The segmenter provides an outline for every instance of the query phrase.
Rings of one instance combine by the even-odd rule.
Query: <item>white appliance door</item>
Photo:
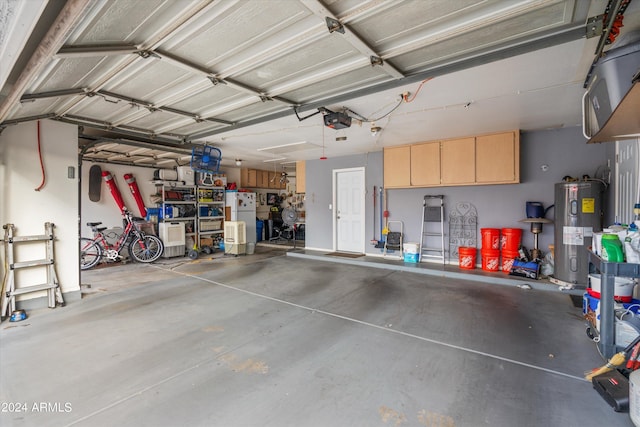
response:
[[[226,197],[225,206],[230,208],[230,221],[238,221],[238,192],[227,192]]]

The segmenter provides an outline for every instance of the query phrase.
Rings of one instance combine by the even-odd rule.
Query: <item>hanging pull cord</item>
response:
[[[40,191],[45,185],[45,181],[46,181],[44,165],[42,156],[41,147],[40,126],[40,122],[38,119],[37,124],[37,136],[38,148],[38,152],[40,163],[42,176],[42,180],[40,185],[34,190],[36,191]]]

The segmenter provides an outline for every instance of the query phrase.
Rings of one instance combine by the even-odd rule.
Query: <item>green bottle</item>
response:
[[[617,234],[602,234],[602,260],[608,262],[624,262],[624,255],[622,243],[619,238]]]

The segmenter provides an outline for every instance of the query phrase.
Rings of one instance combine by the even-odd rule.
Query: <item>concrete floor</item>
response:
[[[498,284],[505,276],[487,275],[483,281],[388,268],[403,265],[385,260],[360,260],[361,264],[330,262],[343,260],[303,251],[287,256],[285,250],[258,247],[254,256],[162,260],[152,265],[134,264],[83,271],[84,298],[63,308],[31,310],[27,320],[17,323],[3,322],[0,328],[0,426],[333,426],[426,426],[430,427],[497,426],[632,426],[628,415],[614,412],[583,377],[584,371],[604,364],[593,343],[585,336],[585,321],[566,293]],[[370,267],[376,261],[386,268]]]

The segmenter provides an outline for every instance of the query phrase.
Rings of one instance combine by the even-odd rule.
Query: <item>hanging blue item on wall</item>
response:
[[[205,173],[218,173],[222,156],[221,151],[217,148],[206,145],[195,147],[192,150],[191,164],[190,165],[193,170]]]

